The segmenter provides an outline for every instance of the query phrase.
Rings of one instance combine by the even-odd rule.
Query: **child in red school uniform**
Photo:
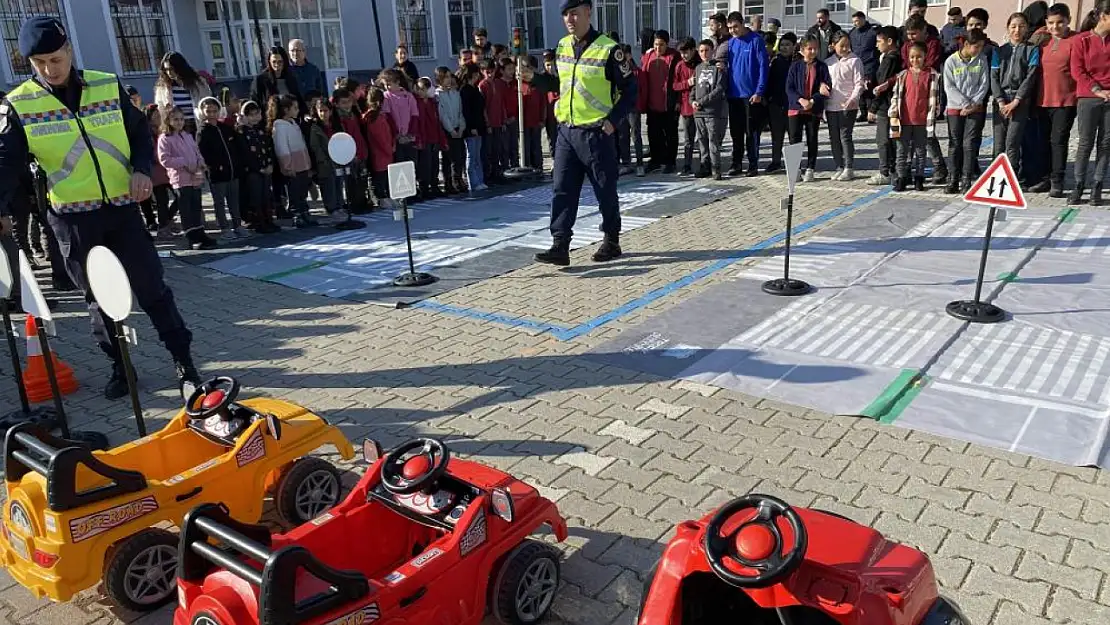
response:
[[[543,154],[542,145],[544,130],[547,120],[548,100],[545,94],[528,84],[523,84],[524,104],[523,118],[524,130],[524,166],[543,171]],[[536,62],[536,57],[529,57],[527,61],[531,67],[535,68]]]
[[[505,124],[503,152],[503,167],[508,168],[520,167],[520,148],[519,144],[520,124],[520,115],[516,74],[516,64],[512,59],[506,57],[499,61],[501,78],[505,84],[502,93],[505,111]]]
[[[440,122],[437,102],[432,91],[432,81],[426,77],[421,77],[416,81],[414,94],[418,102],[419,114],[417,140],[419,146],[418,175],[420,195],[423,199],[433,199],[443,195],[439,185],[438,175],[439,153],[446,148],[446,138]]]
[[[916,41],[911,43],[908,52],[909,68],[901,72],[894,83],[889,111],[892,137],[898,139],[896,146],[897,152],[896,160],[897,176],[893,183],[893,190],[898,193],[906,190],[912,165],[914,172],[914,188],[918,191],[924,191],[925,162],[929,139],[935,136],[935,124],[938,107],[938,89],[939,77],[936,71],[926,63],[928,49],[925,43]]]
[[[1038,99],[1042,128],[1048,129],[1047,136],[1049,147],[1050,172],[1048,178],[1029,190],[1033,192],[1049,191],[1049,197],[1064,198],[1064,181],[1070,135],[1076,116],[1077,88],[1076,82],[1070,71],[1071,50],[1076,38],[1068,25],[1071,19],[1070,8],[1067,4],[1059,3],[1049,7],[1046,32],[1041,36],[1040,53],[1043,79],[1039,82]]]
[[[356,149],[355,159],[348,165],[348,174],[344,178],[344,192],[351,211],[356,214],[365,213],[369,208],[365,177],[366,164],[369,157],[369,147],[364,131],[358,108],[356,95],[345,87],[339,87],[333,91],[331,99],[333,110],[329,126],[330,136],[338,132],[344,132],[354,138]]]
[[[1101,205],[1104,177],[1110,163],[1110,51],[1110,0],[1099,0],[1083,25],[1091,28],[1078,36],[1073,44],[1070,59],[1071,75],[1076,79],[1078,144],[1075,161],[1075,172],[1076,186],[1068,196],[1067,202],[1072,205],[1080,203],[1087,181],[1092,183],[1089,202],[1093,206]],[[1095,150],[1095,169],[1091,178],[1087,176],[1091,151]]]
[[[482,74],[482,79],[477,86],[484,97],[488,127],[488,132],[483,142],[483,152],[485,171],[484,181],[488,184],[499,184],[505,181],[503,176],[505,159],[504,150],[504,130],[506,114],[503,92],[505,83],[499,77],[499,68],[493,61],[483,60],[479,66]]]
[[[380,200],[388,197],[388,166],[393,163],[393,159],[396,137],[393,125],[384,111],[385,97],[384,92],[377,88],[370,88],[367,93],[367,111],[363,118],[364,126],[370,149],[369,167],[374,195]]]
[[[693,38],[687,37],[681,41],[678,48],[682,59],[675,65],[672,89],[678,97],[680,121],[678,126],[683,130],[684,154],[685,160],[679,175],[685,177],[694,176],[693,155],[697,135],[696,131],[695,112],[690,99],[691,91],[696,82],[696,70],[699,60],[696,43]]]

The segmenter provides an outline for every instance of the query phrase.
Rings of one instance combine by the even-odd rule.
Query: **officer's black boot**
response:
[[[569,266],[570,262],[569,253],[569,241],[560,240],[556,239],[548,251],[537,253],[534,258],[537,262],[559,266]]]
[[[127,396],[129,393],[127,378],[124,366],[120,361],[113,362],[111,375],[107,384],[104,390],[104,395],[107,399],[112,400],[118,399]]]
[[[194,364],[190,355],[185,355],[180,357],[175,357],[174,361],[176,374],[178,379],[179,385],[185,382],[189,382],[198,386],[201,382],[199,374]]]
[[[592,256],[593,261],[598,262],[606,262],[618,258],[623,254],[619,244],[619,235],[612,235],[606,234],[603,242],[596,252]]]

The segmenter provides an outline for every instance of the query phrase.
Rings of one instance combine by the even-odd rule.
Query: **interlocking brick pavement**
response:
[[[550,622],[565,625],[632,624],[644,575],[677,523],[749,490],[774,493],[797,505],[815,505],[847,516],[925,550],[933,559],[943,590],[957,599],[977,625],[1104,624],[1110,621],[1110,476],[1095,469],[1060,466],[1019,455],[846,417],[835,417],[691,382],[660,379],[582,359],[581,353],[727,276],[721,271],[569,342],[526,327],[511,328],[419,309],[398,310],[328,300],[267,283],[218,275],[169,259],[166,273],[196,337],[195,352],[205,372],[239,376],[247,394],[266,394],[297,401],[326,416],[355,440],[372,435],[388,445],[418,435],[446,436],[458,453],[513,472],[539,487],[570,518],[571,535],[566,544],[565,579]],[[441,302],[574,326],[781,231],[784,179],[778,176],[728,181],[735,193],[724,200],[625,235],[626,259],[602,266],[588,262],[589,249],[576,251],[568,271],[535,265],[441,296]],[[104,402],[98,394],[108,371],[87,334],[87,319],[78,298],[62,296],[55,348],[76,370],[83,390],[66,400],[75,426],[105,431],[118,444],[135,436],[127,402]],[[84,625],[169,623],[168,608],[144,617],[108,606],[96,588],[63,606],[35,600],[25,590],[0,575],[0,622]],[[142,341],[135,352],[149,427],[157,427],[178,409],[169,361],[144,317],[134,319]],[[798,223],[875,192],[861,182],[831,183],[800,185],[796,205]],[[0,404],[15,404],[14,391],[3,383]],[[908,197],[939,198],[937,190]],[[870,149],[860,140],[861,160]]]

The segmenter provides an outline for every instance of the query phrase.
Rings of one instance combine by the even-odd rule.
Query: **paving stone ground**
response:
[[[390,445],[421,434],[447,437],[456,453],[508,470],[542,489],[570,520],[562,587],[550,621],[558,625],[632,624],[643,578],[677,523],[751,490],[777,495],[796,505],[822,507],[875,527],[890,537],[919,547],[931,556],[943,590],[958,600],[976,625],[1099,624],[1110,623],[1110,478],[1104,471],[1066,466],[852,418],[836,417],[719,389],[602,366],[579,356],[593,346],[727,276],[719,271],[575,340],[561,341],[546,333],[418,309],[394,310],[315,297],[271,284],[219,275],[169,259],[166,275],[195,334],[195,353],[205,373],[235,375],[248,395],[265,394],[300,402],[342,427],[353,441],[371,435]],[[604,266],[589,263],[590,248],[576,252],[567,271],[536,265],[441,296],[439,302],[576,325],[775,234],[784,226],[778,206],[785,182],[781,176],[728,181],[735,193],[727,199],[633,232],[623,240],[626,258]],[[57,350],[75,368],[83,389],[66,400],[76,426],[106,431],[117,444],[134,437],[128,402],[105,402],[99,392],[107,376],[106,363],[87,335],[87,316],[77,298],[65,296],[59,312]],[[169,623],[169,610],[141,617],[110,607],[96,588],[68,604],[41,602],[0,574],[0,622],[50,624]],[[142,340],[135,353],[149,425],[156,428],[177,410],[170,363],[145,317],[134,320]],[[799,223],[875,192],[862,182],[830,182],[826,172],[818,183],[800,186],[795,204]],[[856,131],[863,159],[868,155],[867,127]],[[15,404],[14,391],[4,383],[0,405]],[[938,198],[936,189],[909,197]]]

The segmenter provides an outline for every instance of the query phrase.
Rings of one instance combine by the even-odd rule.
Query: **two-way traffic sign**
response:
[[[991,164],[963,197],[964,201],[970,203],[1002,208],[1027,209],[1027,204],[1025,198],[1018,182],[1011,162],[1005,153],[1001,153]]]

